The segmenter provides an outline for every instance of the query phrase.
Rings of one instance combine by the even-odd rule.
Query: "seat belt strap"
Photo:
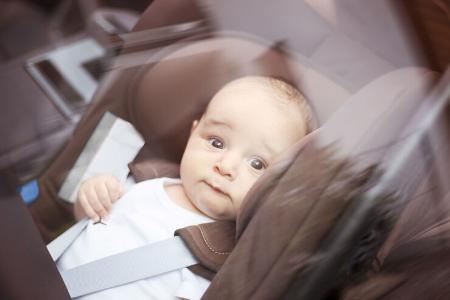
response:
[[[62,234],[47,245],[47,249],[49,252],[53,260],[56,261],[78,236],[85,228],[89,224],[89,219],[85,218],[74,225],[67,230]]]
[[[109,288],[172,271],[198,263],[198,262],[185,245],[183,241],[180,237],[175,237],[169,239],[154,243],[118,254],[106,257],[72,269],[61,271],[61,275],[71,297],[73,298]]]
[[[197,264],[198,260],[194,257],[181,238],[177,236],[172,238],[147,245],[110,256],[67,270],[60,270],[61,276],[72,298],[81,296],[124,284],[143,279]],[[65,250],[83,230],[89,221],[84,218],[47,246],[53,259],[56,261]]]

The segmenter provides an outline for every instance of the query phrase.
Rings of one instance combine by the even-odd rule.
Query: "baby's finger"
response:
[[[107,188],[105,184],[100,184],[95,186],[95,190],[97,197],[101,203],[102,205],[106,210],[108,213],[111,209],[112,205],[112,199],[111,199]]]
[[[94,210],[91,206],[87,200],[85,193],[81,193],[80,192],[78,201],[80,202],[81,206],[85,212],[87,216],[91,219],[95,221],[97,221],[99,220],[99,216],[96,214]]]
[[[114,181],[110,182],[111,181],[106,181],[105,184],[109,193],[111,199],[113,203],[117,201],[123,194],[122,186],[121,185],[118,181]]]
[[[94,188],[92,188],[86,191],[86,193],[87,199],[89,203],[94,210],[97,215],[101,218],[105,218],[107,216],[107,212],[98,198]]]

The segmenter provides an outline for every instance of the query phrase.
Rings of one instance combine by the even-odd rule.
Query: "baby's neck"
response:
[[[170,199],[171,200],[178,205],[192,212],[205,216],[205,214],[199,210],[196,206],[193,205],[188,196],[187,196],[181,183],[179,184],[175,184],[165,185],[164,188]]]

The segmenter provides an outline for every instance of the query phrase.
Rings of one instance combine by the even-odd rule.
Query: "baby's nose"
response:
[[[221,157],[217,162],[214,167],[214,170],[221,175],[226,177],[231,180],[235,178],[237,173],[237,171],[239,164],[239,160],[237,156],[237,155],[230,154],[226,154]]]

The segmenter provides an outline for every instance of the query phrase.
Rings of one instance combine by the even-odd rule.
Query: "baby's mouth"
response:
[[[225,196],[229,197],[230,196],[219,187],[216,185],[210,184],[209,182],[205,181],[204,181],[206,185],[207,185],[214,191]]]

